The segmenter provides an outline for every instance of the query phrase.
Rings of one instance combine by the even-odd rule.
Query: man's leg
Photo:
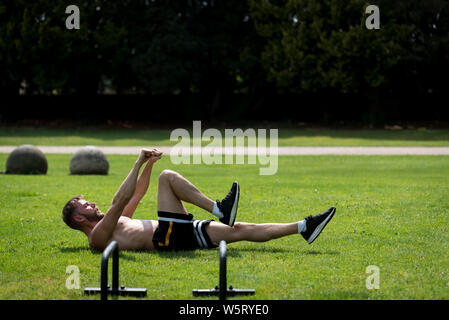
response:
[[[171,170],[163,170],[159,177],[158,202],[158,211],[165,211],[175,213],[187,213],[181,201],[185,201],[195,205],[211,213],[219,218],[220,222],[232,226],[236,218],[239,196],[239,187],[237,182],[234,182],[230,192],[228,194],[222,201],[213,201],[200,192],[193,184],[178,173]]]
[[[239,241],[263,242],[289,235],[296,234],[298,233],[298,222],[292,223],[269,223],[259,224],[240,222],[236,222],[233,227],[214,222],[212,222],[207,226],[206,231],[214,245],[218,245],[221,240],[224,240],[228,243]]]
[[[214,206],[214,202],[199,191],[193,184],[178,173],[171,170],[163,170],[159,177],[158,186],[158,211],[162,211],[176,213],[182,213],[187,214],[187,212],[181,201],[185,201],[195,205],[207,211],[212,212]]]
[[[232,227],[211,222],[206,229],[207,234],[213,243],[217,245],[222,239],[229,243],[243,240],[257,242],[263,242],[293,234],[301,234],[306,241],[310,244],[320,235],[322,231],[332,218],[336,211],[336,207],[331,207],[320,214],[306,217],[305,219],[298,222],[290,223],[266,223],[262,224],[246,223],[237,223]]]

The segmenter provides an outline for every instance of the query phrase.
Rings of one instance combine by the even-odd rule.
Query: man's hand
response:
[[[152,152],[152,154],[149,159],[148,162],[152,164],[159,160],[160,159],[161,159],[163,153],[160,151],[156,149],[153,149]]]
[[[160,159],[163,153],[160,151],[156,149],[149,149],[143,148],[140,154],[137,162],[144,163],[148,161],[152,164],[156,162],[156,161]]]

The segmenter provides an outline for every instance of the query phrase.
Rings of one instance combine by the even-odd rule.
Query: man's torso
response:
[[[193,216],[192,217],[182,214],[177,214],[167,213],[170,215],[175,215],[190,223],[174,223],[178,226],[171,226],[172,222],[163,221],[170,226],[167,228],[158,229],[160,221],[133,219],[123,216],[120,217],[109,241],[116,240],[120,250],[151,250],[156,249],[154,242],[159,245],[157,249],[174,249],[189,250],[199,248],[213,248],[218,245],[212,243],[207,233],[206,228],[211,220],[204,221],[196,220],[192,220]],[[89,237],[89,242],[92,248],[96,247],[91,241],[91,237]],[[158,237],[154,238],[156,230],[159,232]],[[171,232],[173,227],[173,233]],[[160,237],[162,232],[162,238]],[[186,229],[187,224],[189,225]]]
[[[158,221],[152,220],[148,220],[132,219],[127,217],[121,216],[117,224],[112,236],[111,240],[117,240],[120,250],[150,250],[154,249],[154,246],[152,240],[154,232],[158,226]]]

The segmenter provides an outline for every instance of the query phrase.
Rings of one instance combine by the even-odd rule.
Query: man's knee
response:
[[[179,175],[177,172],[167,169],[166,169],[162,171],[159,176],[159,182],[166,182],[170,183]]]
[[[257,224],[253,223],[240,222],[236,222],[233,227],[233,236],[238,240],[245,240],[257,242],[263,242],[271,240],[272,238],[269,232],[264,232]]]
[[[239,222],[235,222],[233,226],[233,228],[232,226],[234,232],[237,232],[244,229],[245,227],[245,225],[243,223]]]
[[[236,235],[240,237],[242,236],[246,236],[249,232],[250,233],[253,228],[254,224],[250,223],[235,222],[232,228],[233,229],[232,232]]]
[[[229,242],[233,242],[237,241],[244,240],[246,231],[247,228],[246,228],[245,224],[237,222],[231,227],[226,227],[226,236],[221,240],[225,240]]]

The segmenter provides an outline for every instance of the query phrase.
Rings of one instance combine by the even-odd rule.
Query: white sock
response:
[[[298,233],[300,233],[305,232],[307,228],[306,227],[306,221],[304,220],[300,221],[298,223]]]
[[[216,202],[214,202],[214,206],[212,212],[212,214],[219,218],[219,219],[224,217],[223,213],[221,211],[218,207]]]

